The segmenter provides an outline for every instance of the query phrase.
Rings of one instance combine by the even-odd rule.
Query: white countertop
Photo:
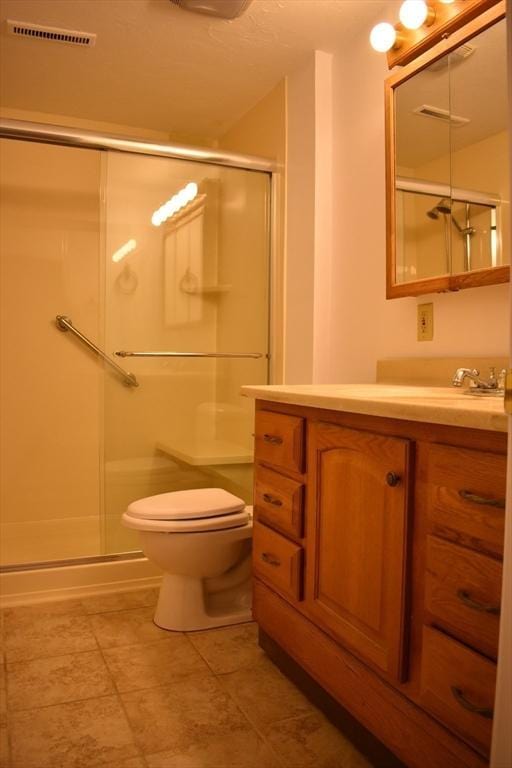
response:
[[[358,384],[342,385],[331,384],[327,385],[266,385],[245,386],[241,388],[241,394],[255,399],[391,418],[505,432],[507,431],[507,419],[504,409],[503,397],[481,397],[464,394],[464,390],[451,387],[433,387],[386,384]]]

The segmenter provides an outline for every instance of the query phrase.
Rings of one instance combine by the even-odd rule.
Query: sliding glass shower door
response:
[[[121,515],[128,503],[143,496],[185,488],[221,486],[250,501],[252,493],[252,402],[239,396],[241,384],[268,381],[269,267],[269,174],[137,154],[65,147],[2,138],[1,189],[2,371],[0,565],[7,567],[129,552],[138,549],[137,537],[121,526]],[[134,374],[134,381],[125,377],[112,364]],[[158,351],[164,356],[145,356]]]
[[[238,394],[243,383],[268,381],[269,178],[267,174],[167,159],[109,152],[106,179],[106,258],[105,337],[108,350],[128,354],[116,359],[137,377],[138,387],[123,387],[112,377],[105,381],[105,550],[122,551],[137,545],[134,533],[119,526],[120,515],[130,501],[148,495],[179,489],[220,486],[250,501],[252,496],[252,403]]]

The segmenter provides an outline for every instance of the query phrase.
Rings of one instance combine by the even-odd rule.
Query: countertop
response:
[[[464,394],[465,390],[451,387],[433,387],[386,384],[341,384],[320,385],[265,385],[245,386],[241,388],[241,394],[255,399],[384,417],[462,427],[507,432],[507,417],[504,411],[503,397],[481,397]]]

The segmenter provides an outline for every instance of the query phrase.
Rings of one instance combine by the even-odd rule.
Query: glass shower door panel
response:
[[[219,486],[252,500],[252,403],[238,394],[243,383],[266,383],[268,375],[269,269],[269,177],[265,174],[168,159],[110,153],[108,158],[106,260],[106,338],[109,351],[147,352],[151,351],[242,354],[261,353],[260,358],[228,357],[116,357],[122,366],[136,375],[140,387],[126,389],[109,379],[105,381],[105,551],[116,552],[139,548],[135,534],[121,526],[121,515],[131,501],[146,496],[180,489]]]
[[[98,555],[100,551],[100,453],[102,394],[102,367],[70,334],[59,331],[54,323],[56,314],[69,315],[77,327],[97,342],[100,338],[100,152],[12,140],[1,140],[1,379],[2,401],[1,426],[1,481],[0,564],[9,565]]]

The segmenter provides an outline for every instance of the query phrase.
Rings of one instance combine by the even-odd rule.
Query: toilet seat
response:
[[[180,533],[203,532],[240,527],[248,524],[251,519],[251,511],[245,508],[244,501],[222,489],[216,488],[196,489],[166,493],[144,498],[131,503],[123,516],[123,522],[127,527],[138,530]]]

